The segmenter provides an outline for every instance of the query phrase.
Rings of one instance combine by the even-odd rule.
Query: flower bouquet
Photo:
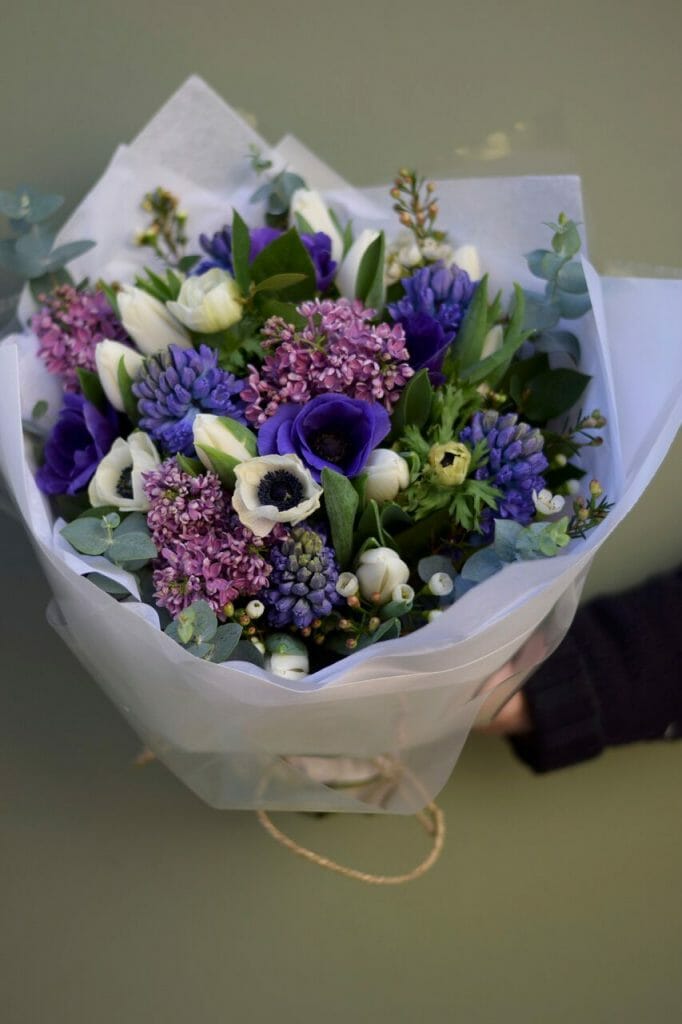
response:
[[[49,619],[152,750],[213,806],[413,812],[445,783],[473,720],[496,707],[558,643],[569,626],[593,552],[645,487],[680,422],[677,394],[665,373],[634,428],[618,428],[633,383],[630,373],[612,373],[606,326],[624,321],[644,295],[648,314],[660,297],[660,287],[604,301],[598,277],[581,255],[579,184],[573,178],[431,183],[404,169],[387,190],[351,190],[292,138],[271,150],[198,79],[190,79],[132,145],[120,148],[105,175],[63,230],[57,248],[41,225],[55,207],[55,197],[3,193],[2,200],[17,236],[2,255],[31,282],[19,309],[26,327],[0,347],[3,393],[0,462],[55,593]],[[661,322],[650,316],[652,366],[672,367]],[[680,289],[667,281],[666,304],[680,303]],[[98,244],[77,240],[84,229]]]

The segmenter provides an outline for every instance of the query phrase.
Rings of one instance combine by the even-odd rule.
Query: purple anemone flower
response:
[[[213,268],[220,268],[234,274],[232,251],[231,228],[226,226],[211,237],[205,234],[200,235],[200,244],[206,255],[192,270],[192,275],[199,275]],[[326,291],[332,283],[337,267],[336,263],[331,257],[331,239],[325,233],[320,232],[313,234],[301,234],[301,239],[310,256],[316,271],[316,287],[321,292]],[[250,242],[249,263],[253,262],[260,252],[283,233],[280,229],[266,227],[250,229]]]
[[[197,350],[171,345],[168,349],[147,359],[140,377],[132,386],[141,416],[140,426],[170,454],[181,453],[188,456],[194,455],[193,434],[193,420],[199,412],[228,416],[244,423],[244,405],[238,396],[245,383],[217,366],[217,352],[202,344]]]
[[[81,395],[66,392],[60,413],[45,445],[45,462],[36,474],[36,482],[43,493],[53,495],[67,494],[72,495],[85,488],[94,474],[100,462],[109,451],[113,442],[119,434],[119,417],[115,410],[108,404],[105,412],[101,412]]]
[[[407,346],[410,353],[410,362],[414,369],[428,368],[434,383],[442,383],[442,377],[439,372],[447,349],[454,339],[473,295],[475,288],[467,273],[454,264],[449,269],[440,261],[416,271],[413,276],[400,280],[406,295],[388,307],[391,317],[404,327]]]
[[[273,416],[261,426],[258,437],[259,450],[262,455],[294,453],[300,457],[318,483],[324,467],[330,468],[350,478],[357,476],[362,470],[371,452],[390,431],[390,418],[383,406],[339,394],[331,393],[317,396],[303,406],[292,403],[282,404]]]

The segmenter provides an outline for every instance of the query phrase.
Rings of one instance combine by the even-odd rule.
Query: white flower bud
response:
[[[394,550],[386,547],[380,547],[367,550],[361,554],[356,572],[362,596],[369,600],[377,600],[379,604],[386,604],[391,598],[392,592],[398,584],[406,583],[409,578],[410,572],[409,568]]]
[[[398,257],[403,267],[410,269],[419,266],[422,262],[422,253],[418,245],[414,242],[399,249]]]
[[[170,345],[177,345],[181,347],[191,347],[191,341],[182,327],[173,317],[164,304],[142,289],[126,284],[118,294],[117,299],[121,320],[126,331],[132,337],[140,351],[147,356],[166,350]]]
[[[177,300],[166,303],[169,311],[179,320],[191,329],[200,333],[213,333],[225,330],[241,320],[243,312],[240,290],[236,282],[229,273],[218,268],[213,268],[200,275],[188,277],[183,283]]]
[[[430,578],[427,585],[428,589],[432,595],[440,597],[449,595],[452,591],[454,587],[454,583],[451,577],[445,572],[436,572]]]
[[[265,655],[266,651],[265,645],[262,640],[256,637],[251,637],[250,639],[255,648],[262,654]]]
[[[401,490],[405,489],[409,484],[409,468],[405,460],[397,453],[389,449],[380,449],[373,450],[364,466],[367,473],[366,490],[366,497],[380,502],[393,500]]]
[[[563,497],[559,495],[553,496],[551,492],[547,489],[541,489],[540,492],[532,490],[532,498],[536,511],[541,514],[549,516],[559,512],[563,509],[565,502]]]
[[[409,584],[403,583],[395,586],[390,596],[392,602],[403,604],[408,604],[413,602],[415,597],[415,591]]]
[[[359,588],[359,584],[357,576],[351,572],[342,572],[339,576],[335,588],[337,593],[344,598],[350,597],[356,594]]]
[[[274,674],[283,678],[290,679],[299,679],[309,674],[309,661],[307,653],[295,653],[291,654],[283,653],[274,653],[267,659],[266,667]]]
[[[428,612],[426,617],[428,622],[432,622],[436,620],[440,616],[444,613],[441,609],[433,609]]]
[[[456,249],[454,253],[454,261],[460,269],[465,270],[472,282],[478,281],[482,276],[479,254],[475,246],[471,245],[463,245]]]
[[[198,458],[207,469],[213,470],[210,455],[205,449],[214,449],[241,462],[256,457],[257,445],[255,436],[245,427],[236,420],[211,414],[199,413],[194,419],[192,426],[194,444]]]
[[[581,488],[579,480],[573,478],[565,481],[565,486],[567,490],[570,495],[575,495],[579,493]]]
[[[350,299],[354,299],[356,295],[356,284],[358,272],[364,255],[369,246],[379,237],[379,231],[365,228],[355,240],[343,260],[336,274],[335,281],[341,295]]]
[[[265,608],[264,604],[258,600],[251,600],[246,607],[246,613],[250,619],[255,620],[259,619],[264,614]]]
[[[135,431],[127,439],[117,438],[106,456],[101,460],[88,488],[88,499],[93,507],[112,505],[123,511],[146,511],[151,506],[144,492],[143,474],[155,469],[160,465],[161,461],[158,451],[148,435],[142,431]]]
[[[124,411],[125,407],[118,380],[118,370],[122,358],[128,375],[132,380],[138,374],[144,363],[144,357],[130,347],[119,342],[111,340],[102,340],[96,345],[94,353],[97,373],[104,392],[111,405],[119,411]]]
[[[480,359],[484,359],[491,355],[495,354],[502,346],[504,337],[503,329],[501,325],[497,324],[489,330],[484,339]]]
[[[291,225],[296,226],[296,214],[300,215],[310,226],[314,232],[323,232],[331,239],[332,257],[339,264],[343,256],[343,241],[331,217],[328,209],[319,192],[305,188],[295,190],[291,198],[289,219]]]

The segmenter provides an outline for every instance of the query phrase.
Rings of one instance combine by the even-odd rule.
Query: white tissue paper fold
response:
[[[48,610],[49,621],[149,747],[200,797],[215,807],[413,813],[435,796],[450,775],[473,721],[490,714],[561,641],[572,620],[593,555],[644,492],[678,431],[682,406],[682,281],[602,278],[584,264],[594,311],[581,321],[582,367],[592,378],[583,408],[600,408],[608,420],[603,447],[586,450],[585,467],[616,504],[605,522],[554,558],[513,564],[466,594],[433,623],[408,636],[371,647],[299,681],[284,680],[246,663],[210,664],[189,655],[160,630],[155,610],[140,603],[135,578],[102,559],[77,556],[65,543],[35,482],[20,423],[38,399],[46,398],[53,418],[59,406],[59,388],[35,355],[36,342],[28,330],[0,344],[0,469],[31,538],[54,595]],[[119,146],[107,169],[59,234],[59,242],[90,236],[98,246],[73,263],[73,275],[130,281],[146,257],[133,243],[141,195],[160,184],[180,194],[193,237],[229,221],[233,204],[251,224],[259,223],[262,211],[248,201],[255,185],[245,154],[254,143],[279,166],[297,171],[356,227],[394,227],[387,188],[354,190],[290,135],[273,150],[200,79],[193,77],[176,93],[129,146]],[[512,281],[533,285],[522,254],[546,244],[546,223],[562,211],[577,221],[583,220],[579,179],[560,176],[438,182],[441,218],[456,244],[475,243],[493,285],[509,292]],[[96,570],[127,586],[131,598],[119,604],[82,576]],[[26,294],[19,309],[26,323],[32,307]],[[481,691],[493,676],[497,687]]]

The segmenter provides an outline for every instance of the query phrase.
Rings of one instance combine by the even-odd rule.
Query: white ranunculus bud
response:
[[[401,604],[410,604],[414,601],[415,595],[414,589],[408,584],[402,583],[394,587],[390,597],[391,601]]]
[[[376,600],[378,604],[385,604],[390,600],[393,590],[399,585],[407,582],[410,574],[409,568],[394,550],[386,547],[380,547],[367,550],[360,555],[356,572],[362,596],[369,600]]]
[[[309,674],[309,659],[307,653],[274,653],[267,659],[266,667],[274,674],[280,677],[288,679],[299,679]]]
[[[232,503],[242,524],[259,537],[269,534],[277,522],[290,523],[294,525],[306,519],[319,508],[323,489],[314,480],[308,469],[295,454],[262,456],[238,463],[234,470],[236,481]]]
[[[134,379],[144,364],[144,357],[128,346],[116,341],[104,339],[95,346],[95,360],[97,373],[104,392],[111,405],[119,411],[124,411],[125,407],[118,380],[118,371],[121,358],[130,379]]]
[[[481,350],[480,359],[484,359],[491,355],[495,354],[502,346],[504,337],[503,329],[501,325],[497,324],[490,329],[484,338],[483,345]]]
[[[342,296],[351,299],[356,298],[356,284],[358,272],[364,255],[369,246],[379,237],[379,231],[365,228],[355,240],[348,251],[336,273],[335,282]]]
[[[532,499],[536,510],[539,514],[549,516],[562,511],[566,500],[560,495],[552,495],[551,491],[547,489],[542,489],[538,492],[535,490],[532,491]]]
[[[241,320],[243,313],[243,305],[239,288],[233,277],[226,271],[215,267],[202,274],[189,277],[184,281],[176,301],[167,302],[168,309],[175,317],[192,330],[201,333],[214,333],[225,330]]]
[[[121,320],[125,329],[135,342],[139,350],[145,355],[151,355],[166,350],[171,344],[183,347],[191,347],[191,341],[183,328],[173,317],[164,304],[142,289],[125,284],[117,297]]]
[[[264,614],[265,608],[264,604],[258,600],[251,600],[246,607],[246,613],[250,619],[255,620],[259,619]]]
[[[472,245],[463,245],[456,249],[454,253],[454,261],[460,269],[465,270],[472,282],[480,280],[482,276],[480,260],[477,248]]]
[[[305,188],[300,188],[293,193],[290,203],[289,221],[291,225],[296,226],[296,214],[300,215],[308,224],[314,232],[324,232],[331,240],[332,257],[337,263],[341,262],[343,255],[343,241],[331,217],[327,207],[319,192]]]
[[[111,505],[123,511],[146,511],[151,506],[144,492],[143,474],[155,469],[162,463],[159,454],[149,435],[142,431],[134,431],[127,439],[117,438],[108,453],[99,464],[88,488],[88,498],[92,507],[98,507]]]
[[[430,578],[427,585],[428,589],[432,595],[440,597],[449,595],[452,591],[454,587],[454,583],[451,577],[445,572],[436,572]]]
[[[365,470],[367,474],[366,489],[366,497],[380,502],[393,500],[401,490],[405,489],[409,484],[410,471],[406,461],[397,453],[389,449],[378,448],[372,451],[365,465]]]
[[[352,597],[358,592],[359,586],[359,582],[357,576],[351,572],[342,572],[338,578],[335,587],[337,593],[344,598]]]
[[[245,427],[236,420],[211,414],[198,413],[192,423],[194,445],[198,457],[207,470],[213,470],[210,455],[205,449],[214,449],[241,462],[255,457],[257,450],[257,442],[255,436]]]

